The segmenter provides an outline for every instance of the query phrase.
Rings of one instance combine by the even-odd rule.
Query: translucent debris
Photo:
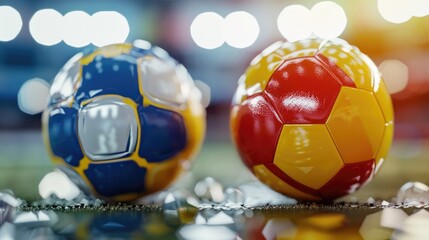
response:
[[[33,227],[40,227],[53,225],[54,223],[46,212],[42,211],[38,211],[36,212],[22,212],[15,216],[13,223],[18,226]]]
[[[15,239],[15,227],[12,223],[6,222],[0,227],[0,239],[5,240],[11,240]]]
[[[200,209],[200,210],[197,215],[195,219],[195,223],[198,224],[205,224],[207,223],[209,219],[213,217],[219,213],[219,210],[212,208],[207,208],[203,209]]]
[[[219,203],[223,201],[224,200],[223,185],[218,182],[214,179],[210,177],[206,177],[206,178],[196,183],[195,188],[194,186],[194,191],[197,196],[204,200],[209,200],[207,201]]]
[[[382,211],[379,211],[372,214],[367,215],[362,223],[360,228],[359,231],[360,234],[364,240],[383,239],[390,239],[393,232],[393,229],[385,228],[387,227],[382,227],[380,224],[381,219]],[[389,208],[384,208],[387,209]]]
[[[225,226],[207,225],[186,225],[181,228],[177,233],[179,239],[186,240],[205,240],[226,239],[239,239],[236,233],[232,230]]]
[[[264,236],[266,240],[276,240],[280,233],[282,237],[293,239],[297,232],[296,227],[289,219],[285,219],[273,218],[268,221],[264,227],[262,231],[262,235]]]
[[[182,190],[180,191],[178,190],[167,194],[162,205],[163,215],[166,222],[170,225],[179,225],[183,223],[188,223],[192,222],[197,211],[195,204],[199,204],[198,200],[188,192]]]
[[[429,188],[426,184],[419,182],[407,182],[400,188],[396,197],[398,205],[399,204],[415,206],[421,206],[429,204]]]
[[[270,204],[274,205],[287,204],[294,204],[298,202],[295,199],[289,198],[281,194],[276,192],[263,184],[259,182],[250,182],[252,183],[247,183],[240,186],[239,188],[243,193],[245,197],[244,202],[245,207],[255,207]]]
[[[423,209],[405,219],[402,225],[395,232],[392,237],[392,239],[400,240],[411,239],[429,239],[429,212]]]
[[[245,198],[243,192],[238,189],[234,188],[227,188],[224,195],[225,197],[225,206],[227,207],[236,208],[240,208],[244,204]]]
[[[167,224],[172,225],[180,225],[180,222],[178,210],[178,204],[176,203],[176,199],[173,194],[174,193],[169,193],[166,197],[163,205],[162,206],[164,218]]]
[[[232,217],[228,215],[224,212],[223,211],[219,211],[218,213],[211,217],[207,219],[207,224],[210,225],[225,225],[234,224],[234,221]]]
[[[369,197],[366,202],[366,203],[371,204],[375,204],[376,202],[376,201],[373,197]]]
[[[22,204],[22,200],[18,199],[13,196],[13,192],[8,190],[3,190],[5,191],[0,192],[0,226],[7,221],[11,221],[13,209],[21,204]]]
[[[68,178],[66,174],[56,168],[54,171],[49,173],[44,176],[39,184],[39,193],[42,198],[48,198],[53,195],[54,195],[61,199],[71,200],[75,198],[79,195],[80,191],[78,187]]]
[[[408,217],[408,215],[401,209],[390,208],[386,208],[382,210],[380,221],[380,226],[393,229],[400,228]]]
[[[386,207],[387,207],[391,204],[387,201],[383,200],[381,204],[381,206]]]

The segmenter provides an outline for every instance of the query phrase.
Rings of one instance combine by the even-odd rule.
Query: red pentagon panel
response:
[[[303,57],[285,61],[273,74],[270,79],[265,90],[273,107],[274,107],[282,120],[284,124],[322,124],[326,122],[341,87],[341,85],[331,73],[326,68],[320,61],[313,57]]]
[[[272,173],[285,182],[296,189],[304,193],[320,198],[320,193],[316,190],[305,185],[295,180],[289,176],[273,163],[268,163],[270,164],[265,164],[265,165]]]
[[[278,139],[281,132],[282,124],[275,111],[261,93],[252,96],[245,100],[237,110],[233,113],[231,125],[232,130],[235,137],[236,145],[245,164],[251,169],[255,165],[266,163],[270,163],[273,161]]]
[[[319,193],[326,199],[333,199],[352,193],[359,188],[369,180],[370,180],[373,175],[374,170],[375,166],[375,162],[372,158],[372,160],[365,161],[356,163],[346,164],[329,182],[319,189]]]
[[[321,54],[317,54],[315,57],[325,66],[328,71],[330,71],[343,86],[353,87],[356,88],[354,81],[339,67],[338,67],[334,61],[328,58]]]

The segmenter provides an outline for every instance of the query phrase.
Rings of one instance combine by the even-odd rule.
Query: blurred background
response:
[[[387,166],[384,174],[393,174],[413,167],[407,164],[410,158],[425,164],[425,140],[429,135],[429,0],[347,0],[327,1],[305,0],[298,1],[284,0],[258,1],[254,0],[184,1],[151,0],[55,1],[51,0],[23,1],[0,0],[0,188],[10,188],[25,198],[37,198],[37,182],[52,167],[41,138],[41,111],[45,104],[49,85],[59,70],[70,57],[85,49],[102,46],[112,43],[144,39],[165,49],[188,69],[194,79],[205,82],[211,89],[211,102],[208,108],[208,126],[206,143],[194,167],[196,178],[211,175],[223,179],[236,178],[235,184],[252,178],[238,159],[229,135],[229,106],[239,78],[253,57],[269,45],[280,40],[295,41],[313,34],[324,38],[341,37],[357,47],[375,61],[383,75],[392,94],[395,111],[395,143],[390,156],[400,164]],[[400,180],[407,180],[411,175],[401,175]],[[242,170],[238,177],[235,168]]]

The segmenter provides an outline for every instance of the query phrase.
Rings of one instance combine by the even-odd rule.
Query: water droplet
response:
[[[227,207],[236,208],[240,208],[244,203],[245,198],[243,192],[238,189],[234,188],[227,188],[225,191],[225,206]]]
[[[385,207],[389,206],[390,203],[387,201],[383,200],[381,204],[384,208]]]
[[[210,177],[208,177],[196,183],[195,188],[194,186],[194,191],[198,197],[199,197],[206,200],[215,202],[219,203],[223,201],[224,200],[223,187],[221,184],[214,179]]]
[[[419,182],[408,182],[402,186],[399,190],[396,197],[397,199],[397,203],[399,204],[415,206],[420,205],[425,205],[429,204],[429,188],[426,184]]]

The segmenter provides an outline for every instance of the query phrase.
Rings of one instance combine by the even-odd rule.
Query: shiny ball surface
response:
[[[340,39],[326,41],[319,39],[308,39],[296,42],[278,42],[269,47],[254,59],[239,81],[232,105],[230,122],[233,139],[242,160],[257,178],[278,192],[301,200],[331,200],[352,193],[371,180],[385,159],[393,138],[393,110],[390,96],[375,64],[355,47]]]
[[[80,53],[69,60],[56,76],[51,86],[49,104],[43,115],[43,130],[45,142],[53,162],[81,187],[101,198],[114,201],[129,201],[163,189],[175,181],[179,175],[189,168],[190,162],[200,149],[205,131],[205,110],[201,102],[201,93],[184,67],[169,56],[167,52],[146,42],[137,41],[133,44],[116,44],[96,49],[88,53]]]

